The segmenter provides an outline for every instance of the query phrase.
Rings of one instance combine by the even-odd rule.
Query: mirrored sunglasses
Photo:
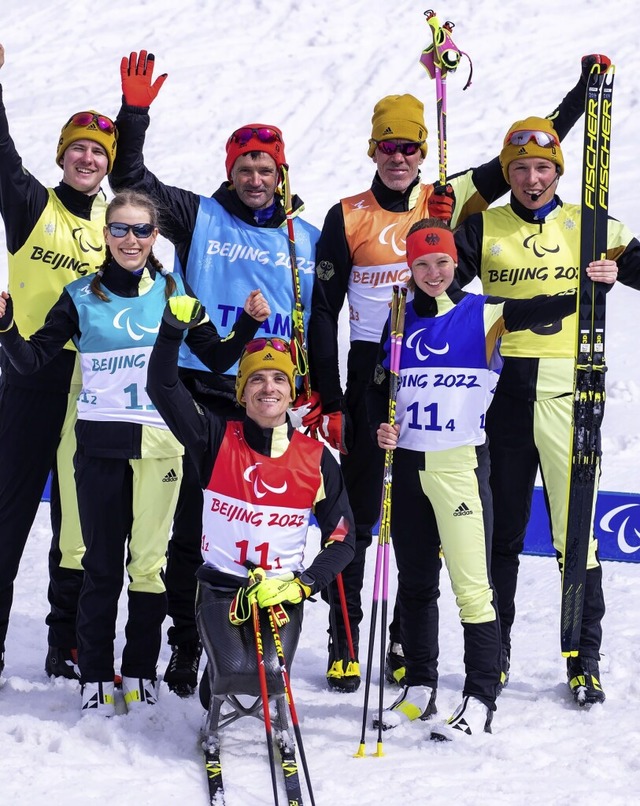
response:
[[[281,141],[281,135],[276,131],[267,127],[254,128],[248,127],[244,127],[233,132],[229,139],[229,142],[234,142],[241,146],[245,146],[250,140],[255,139],[262,143],[266,144]]]
[[[279,352],[289,353],[290,349],[289,343],[285,340],[275,337],[263,337],[259,338],[256,338],[250,341],[245,345],[244,352],[249,354],[261,351],[268,346]]]
[[[94,121],[100,130],[108,134],[113,134],[115,131],[115,126],[114,122],[105,116],[90,112],[81,112],[72,116],[66,125],[72,124],[79,127],[89,127]]]
[[[122,223],[107,223],[107,227],[111,235],[116,238],[123,238],[132,230],[134,237],[142,239],[149,238],[153,233],[155,229],[154,225],[149,223],[143,223],[130,225]]]
[[[418,142],[407,142],[401,143],[390,140],[383,141],[376,141],[377,147],[380,152],[386,155],[392,155],[398,152],[405,156],[412,156],[419,150],[424,143],[424,141]]]
[[[525,145],[533,139],[539,147],[559,146],[559,141],[556,135],[544,131],[532,130],[522,130],[513,132],[508,139],[508,144],[519,146]]]

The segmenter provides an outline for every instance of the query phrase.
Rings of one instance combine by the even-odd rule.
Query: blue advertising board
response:
[[[599,555],[602,560],[613,560],[629,562],[640,562],[640,494],[600,491],[596,505],[595,532],[599,542]],[[542,488],[536,487],[534,491],[531,515],[525,539],[524,554],[546,556],[554,556],[552,545],[548,518],[545,506]],[[43,501],[49,501],[50,493],[50,480],[48,480],[43,497]]]
[[[600,491],[597,498],[595,520],[595,533],[598,540],[599,554],[601,560],[611,560],[640,562],[640,494]],[[545,506],[542,488],[535,487],[531,515],[525,539],[525,553],[537,555],[555,555],[552,546],[548,517]]]

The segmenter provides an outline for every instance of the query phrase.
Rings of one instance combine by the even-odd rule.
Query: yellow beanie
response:
[[[372,133],[369,142],[368,154],[371,158],[375,151],[377,142],[394,139],[402,139],[422,143],[420,150],[424,158],[427,153],[427,147],[426,140],[428,132],[424,121],[424,106],[422,102],[410,94],[387,96],[378,101],[375,106],[372,118]]]
[[[107,173],[111,172],[116,152],[117,132],[113,123],[110,119],[92,110],[88,110],[84,112],[80,112],[73,115],[62,128],[58,144],[56,156],[56,164],[62,167],[62,160],[65,149],[74,142],[85,139],[96,142],[104,148],[108,159],[108,166]],[[79,124],[73,121],[80,116],[87,117],[87,123]]]
[[[288,344],[284,340],[266,337],[255,339],[247,344],[240,359],[236,379],[236,397],[239,403],[244,406],[245,404],[242,398],[247,381],[251,374],[261,370],[277,370],[283,372],[289,380],[292,400],[296,397],[295,377],[297,370],[292,360]],[[274,343],[284,349],[275,349]],[[264,342],[264,346],[259,346],[260,342]],[[255,345],[257,349],[251,349]]]
[[[555,163],[558,169],[558,174],[562,175],[564,171],[564,160],[561,148],[557,142],[547,146],[540,146],[533,137],[525,143],[520,145],[510,143],[510,139],[514,133],[521,131],[543,132],[549,134],[558,142],[558,135],[550,119],[531,116],[523,120],[515,122],[510,128],[505,137],[503,147],[499,157],[504,177],[509,185],[508,166],[516,159],[535,157],[545,159]]]

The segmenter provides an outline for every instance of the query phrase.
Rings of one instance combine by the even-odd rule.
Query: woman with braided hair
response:
[[[84,580],[80,595],[77,629],[83,712],[115,713],[114,686],[114,642],[118,601],[122,586],[123,553],[127,553],[128,613],[121,669],[125,702],[128,708],[156,701],[156,666],[161,644],[161,627],[166,615],[166,592],[162,575],[170,527],[180,484],[183,448],[165,424],[146,392],[148,359],[168,300],[168,314],[189,329],[188,341],[207,364],[221,372],[234,363],[270,308],[258,290],[249,295],[233,336],[223,342],[198,301],[186,293],[181,279],[166,272],[152,252],[158,233],[158,215],[153,201],[141,193],[126,191],[115,196],[106,209],[105,258],[96,275],[70,282],[46,317],[45,324],[26,341],[20,335],[14,321],[12,298],[4,291],[0,298],[0,343],[17,371],[26,374],[39,370],[72,340],[79,351],[83,387],[78,397],[77,446],[75,469],[81,525],[86,548],[83,560]]]

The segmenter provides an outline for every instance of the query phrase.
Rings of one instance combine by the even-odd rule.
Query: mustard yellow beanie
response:
[[[523,120],[516,121],[510,128],[505,137],[503,147],[499,157],[504,177],[510,185],[508,171],[510,163],[517,159],[536,157],[548,160],[556,164],[560,176],[564,171],[564,160],[557,133],[550,119],[531,116]],[[555,141],[544,146],[539,145],[534,136],[528,137],[528,132],[538,132],[549,135]],[[522,139],[526,141],[516,145],[510,141],[514,134],[522,132]]]
[[[250,375],[260,370],[277,370],[283,372],[289,380],[292,400],[296,397],[295,379],[297,370],[292,360],[289,348],[286,342],[281,339],[271,339],[267,337],[252,340],[246,346],[240,359],[236,379],[236,397],[239,403],[244,406],[245,404],[242,398],[247,381]]]
[[[386,96],[376,103],[372,118],[372,133],[369,141],[368,156],[373,156],[378,141],[401,139],[422,143],[420,150],[424,158],[427,153],[427,147],[426,140],[428,132],[424,120],[424,105],[420,100],[409,94]]]
[[[108,174],[112,169],[116,152],[117,134],[114,123],[108,117],[101,115],[93,110],[73,114],[62,129],[58,144],[56,156],[56,164],[61,167],[64,150],[75,141],[86,139],[96,142],[105,149],[108,160]]]

